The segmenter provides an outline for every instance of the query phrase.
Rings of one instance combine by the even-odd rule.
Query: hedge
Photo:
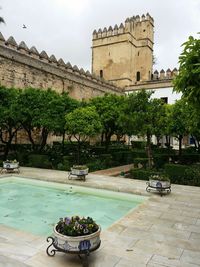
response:
[[[32,154],[28,156],[28,166],[30,167],[45,168],[50,169],[52,168],[52,164],[49,160],[48,156],[46,155],[34,154]]]
[[[149,180],[149,177],[152,175],[156,175],[160,173],[154,170],[146,170],[137,168],[135,169],[131,169],[130,172],[130,176],[129,178],[137,179],[142,180]]]
[[[198,166],[192,165],[192,166],[176,164],[166,164],[165,167],[165,172],[169,177],[171,181],[171,183],[186,185],[196,186],[200,186],[200,169]]]

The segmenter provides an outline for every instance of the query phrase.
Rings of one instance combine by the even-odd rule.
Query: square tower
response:
[[[92,52],[92,73],[105,79],[113,82],[118,86],[122,87],[130,85],[140,81],[146,81],[151,79],[153,60],[153,34],[154,22],[152,17],[148,13],[145,15],[127,18],[124,24],[122,22],[119,26],[115,25],[113,29],[112,27],[97,30],[93,31]]]

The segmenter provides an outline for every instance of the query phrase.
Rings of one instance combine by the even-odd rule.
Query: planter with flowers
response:
[[[11,172],[15,170],[17,170],[19,174],[19,162],[16,160],[10,161],[12,160],[7,160],[3,162],[3,167],[1,172],[3,172],[3,170],[5,170],[9,172]]]
[[[101,228],[92,218],[88,217],[87,218],[83,217],[75,216],[62,218],[59,221],[54,227],[53,231],[54,231],[53,237],[51,236],[47,238],[48,243],[51,239],[52,243],[48,247],[46,251],[49,256],[54,256],[57,251],[62,252],[76,254],[80,255],[83,254],[87,257],[89,253],[99,248],[101,242],[100,237]],[[53,248],[49,247],[53,246]]]
[[[147,182],[146,192],[151,192],[153,190],[161,194],[161,197],[163,192],[170,193],[171,191],[171,185],[169,177],[164,174],[160,174],[156,175],[151,175],[149,178],[149,182]]]

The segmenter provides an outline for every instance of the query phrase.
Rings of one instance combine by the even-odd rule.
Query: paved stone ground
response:
[[[110,177],[103,175],[89,174],[85,182],[74,179],[68,181],[66,172],[30,168],[21,168],[20,176],[63,183],[67,183],[91,187],[101,188],[144,195],[148,195],[149,199],[114,224],[106,230],[102,232],[101,237],[102,243],[100,249],[92,253],[89,258],[90,267],[141,267],[145,266],[152,267],[195,267],[200,266],[200,188],[189,186],[172,185],[172,194],[161,197],[155,194],[146,193],[145,189],[146,185],[144,181],[133,180],[119,177]],[[57,254],[53,257],[48,257],[45,252],[47,244],[43,238],[9,228],[0,224],[0,267],[78,267],[82,265],[78,257],[62,254]],[[7,175],[1,175],[0,177],[4,177]]]

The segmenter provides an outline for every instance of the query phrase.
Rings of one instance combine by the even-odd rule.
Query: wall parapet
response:
[[[125,33],[131,31],[132,28],[138,24],[145,21],[149,21],[152,25],[154,25],[154,21],[152,17],[151,17],[148,12],[145,16],[144,13],[141,17],[138,15],[127,18],[126,19],[124,23],[120,23],[120,25],[115,24],[115,26],[114,27],[110,26],[109,25],[108,30],[105,26],[103,30],[100,27],[97,31],[96,28],[93,32],[93,40],[100,39],[105,37],[109,37],[114,36]]]
[[[11,36],[6,40],[0,31],[0,55],[14,61],[42,70],[42,71],[51,73],[63,78],[76,82],[78,82],[82,84],[89,83],[91,87],[96,88],[105,87],[105,91],[107,89],[114,92],[119,93],[123,93],[121,88],[117,87],[112,83],[105,80],[90,73],[88,70],[86,71],[82,68],[79,69],[75,64],[72,68],[71,62],[65,63],[61,57],[58,61],[54,55],[49,56],[44,49],[40,54],[37,49],[33,46],[29,49],[25,42],[23,41],[18,45],[14,38]]]
[[[159,73],[156,69],[154,72],[152,76],[152,80],[159,80],[172,79],[176,76],[178,75],[178,71],[177,68],[174,68],[172,71],[169,67],[166,71],[162,69]]]

